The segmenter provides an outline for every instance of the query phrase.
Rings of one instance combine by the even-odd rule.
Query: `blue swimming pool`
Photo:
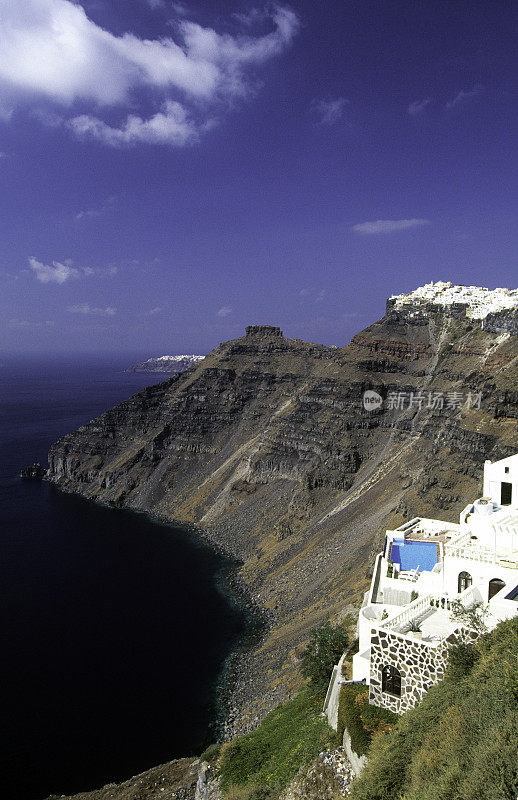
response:
[[[394,541],[392,545],[391,556],[392,561],[400,564],[400,570],[409,570],[419,568],[418,570],[431,571],[438,560],[437,544],[434,542]]]

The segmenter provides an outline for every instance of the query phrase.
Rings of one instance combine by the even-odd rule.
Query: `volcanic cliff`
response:
[[[495,313],[483,320],[469,318],[462,303],[446,307],[429,302],[416,308],[390,302],[385,317],[355,336],[345,348],[335,348],[287,338],[274,326],[250,326],[242,338],[223,343],[190,370],[144,390],[53,445],[49,455],[49,478],[61,487],[96,500],[195,525],[240,561],[239,577],[257,602],[270,611],[271,625],[263,641],[246,658],[246,667],[235,687],[230,732],[251,726],[273,705],[291,693],[297,682],[301,645],[312,627],[358,603],[385,529],[417,514],[454,520],[468,498],[478,494],[484,458],[499,459],[518,451],[518,329],[515,312]],[[363,398],[368,389],[380,396],[365,409]]]

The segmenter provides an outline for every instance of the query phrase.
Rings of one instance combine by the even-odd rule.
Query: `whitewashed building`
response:
[[[370,703],[400,713],[417,705],[430,687],[443,677],[447,662],[447,650],[451,643],[479,636],[452,614],[456,600],[466,609],[480,603],[486,628],[493,629],[499,621],[518,615],[518,454],[494,463],[486,461],[484,469],[483,496],[464,507],[458,524],[416,517],[395,530],[387,531],[383,552],[377,556],[371,586],[365,597],[359,616],[359,652],[353,657],[353,680],[368,683]],[[340,670],[335,668],[328,694],[328,707],[339,690]]]

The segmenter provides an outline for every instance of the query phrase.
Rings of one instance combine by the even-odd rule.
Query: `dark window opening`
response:
[[[458,592],[460,593],[472,585],[473,580],[471,575],[465,571],[461,571],[458,576]]]
[[[386,692],[398,697],[401,697],[401,673],[393,665],[387,665],[382,670],[382,691]]]
[[[488,602],[494,596],[505,586],[505,582],[500,579],[496,578],[489,581]]]
[[[509,467],[506,467],[504,468],[505,474],[509,474]]]
[[[510,505],[512,502],[512,484],[507,482],[501,482],[501,505]]]

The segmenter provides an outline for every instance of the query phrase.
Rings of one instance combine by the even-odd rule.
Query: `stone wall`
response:
[[[400,714],[418,705],[430,687],[443,678],[446,666],[448,643],[444,642],[438,646],[431,646],[417,639],[412,639],[411,635],[405,636],[384,629],[374,630],[371,639],[371,665],[369,695],[369,703],[386,708],[393,712]],[[382,669],[388,665],[393,665],[401,674],[401,698],[382,691]]]

